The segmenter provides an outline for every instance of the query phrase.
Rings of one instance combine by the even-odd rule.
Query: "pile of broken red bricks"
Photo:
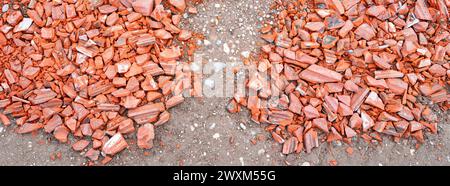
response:
[[[60,143],[70,143],[75,151],[88,150],[84,155],[93,161],[99,160],[99,155],[103,156],[102,163],[108,163],[113,156],[129,146],[124,136],[136,133],[137,145],[143,149],[153,148],[154,128],[167,122],[171,118],[168,110],[184,101],[182,91],[192,88],[192,73],[188,70],[189,62],[181,59],[183,55],[192,56],[194,45],[189,41],[193,36],[193,32],[179,28],[183,12],[188,9],[185,0],[170,0],[162,2],[158,0],[26,0],[16,1],[2,0],[2,16],[0,22],[0,95],[1,123],[6,126],[12,123],[7,115],[15,118],[16,132],[20,134],[31,133],[41,130],[53,135]],[[76,141],[69,142],[69,134],[73,135]],[[195,14],[196,9],[192,7],[188,11]]]
[[[288,1],[275,0],[274,8],[281,9],[276,16],[275,25],[265,25],[261,30],[262,37],[266,42],[257,58],[247,64],[256,71],[248,77],[248,94],[236,94],[227,107],[230,112],[239,112],[243,106],[251,110],[251,118],[254,122],[263,124],[277,142],[283,145],[283,154],[309,152],[321,142],[340,140],[349,144],[360,137],[368,142],[381,141],[383,135],[392,136],[395,141],[411,137],[423,144],[425,132],[437,133],[438,118],[428,105],[418,101],[418,96],[424,96],[445,111],[449,108],[449,96],[447,92],[450,72],[449,56],[450,46],[448,0],[419,0],[415,1],[395,0],[308,0]],[[189,96],[201,96],[202,81],[190,69],[191,59],[196,46],[192,41],[196,34],[180,28],[183,12],[196,13],[195,8],[187,6],[185,0],[23,0],[17,1],[3,0],[0,24],[0,123],[7,127],[14,123],[16,133],[22,134],[43,131],[52,135],[61,143],[69,143],[75,151],[82,151],[92,161],[109,162],[113,156],[128,147],[131,136],[136,136],[138,148],[152,149],[156,128],[170,120],[169,109],[184,101],[184,91],[188,90]],[[69,141],[69,135],[73,136],[76,141]],[[269,74],[268,78],[259,74]]]
[[[449,107],[449,98],[448,89],[450,70],[449,56],[450,52],[449,15],[450,0],[419,0],[415,1],[393,0],[301,0],[293,2],[278,0],[273,7],[281,10],[275,16],[275,25],[266,24],[261,30],[262,38],[266,43],[261,48],[261,54],[248,66],[255,71],[250,75],[247,85],[249,92],[248,97],[237,92],[227,107],[230,112],[238,112],[243,105],[251,111],[251,118],[254,122],[264,124],[276,142],[283,144],[282,153],[287,154],[304,151],[309,152],[323,142],[341,141],[350,144],[360,137],[369,143],[381,142],[384,136],[392,136],[397,143],[401,138],[412,138],[423,144],[425,131],[437,134],[437,116],[428,105],[418,102],[418,96],[428,97],[432,104],[438,104],[445,114]]]

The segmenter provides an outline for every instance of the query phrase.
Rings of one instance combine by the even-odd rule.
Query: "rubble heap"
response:
[[[3,125],[7,126],[12,124],[8,116],[15,118],[16,132],[20,134],[30,133],[41,130],[53,135],[60,143],[70,143],[75,151],[87,151],[84,155],[93,161],[98,160],[100,155],[104,156],[103,163],[110,161],[111,157],[128,147],[127,138],[136,136],[138,148],[147,149],[152,148],[155,135],[155,128],[167,122],[170,118],[169,109],[184,101],[182,91],[191,88],[191,75],[188,62],[180,60],[184,54],[191,56],[195,47],[190,40],[194,33],[178,28],[186,7],[185,0],[170,0],[162,2],[158,0],[27,0],[15,1],[3,0],[0,25],[0,120]],[[69,135],[73,136],[76,141],[69,142]]]
[[[395,141],[405,138],[412,138],[423,144],[425,131],[437,134],[437,117],[428,105],[418,101],[418,97],[427,97],[433,104],[437,104],[444,112],[448,110],[450,98],[448,91],[450,70],[449,55],[450,51],[449,16],[449,1],[441,0],[419,0],[415,1],[403,0],[316,0],[312,1],[300,0],[294,2],[277,0],[273,8],[279,8],[274,25],[266,24],[261,30],[262,38],[267,43],[262,46],[259,57],[247,66],[255,71],[251,72],[247,84],[248,94],[236,93],[228,106],[229,112],[239,112],[241,106],[247,107],[251,112],[251,118],[254,122],[264,124],[276,142],[283,144],[282,153],[287,154],[304,151],[308,153],[322,142],[342,141],[349,144],[360,137],[368,142],[382,142],[382,136],[392,136]]]

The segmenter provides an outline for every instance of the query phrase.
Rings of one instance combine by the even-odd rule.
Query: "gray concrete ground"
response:
[[[145,153],[134,144],[128,149],[117,155],[109,165],[262,165],[329,165],[329,161],[336,160],[338,165],[450,165],[450,136],[449,113],[440,112],[439,135],[426,135],[426,143],[416,150],[414,140],[403,140],[398,144],[386,137],[381,145],[368,144],[362,141],[358,141],[352,145],[354,152],[350,156],[346,151],[349,145],[342,143],[327,144],[323,143],[309,154],[302,153],[285,156],[281,154],[281,146],[271,139],[270,135],[259,125],[250,121],[248,112],[244,111],[238,114],[230,114],[225,109],[229,98],[190,98],[180,105],[171,109],[172,117],[170,121],[156,129],[156,136],[155,147]],[[242,53],[257,51],[259,21],[269,18],[270,13],[269,6],[272,0],[208,0],[198,7],[198,15],[188,15],[183,27],[202,33],[207,37],[201,42],[202,48],[197,52],[203,55],[204,62],[209,64],[222,63],[229,65],[234,63],[239,64],[239,59]],[[86,161],[82,153],[77,153],[70,149],[70,145],[62,145],[44,133],[39,133],[35,136],[14,134],[12,127],[7,128],[0,126],[0,165],[84,165]],[[266,139],[258,142],[254,145],[249,141],[257,135],[264,135]],[[51,160],[50,156],[59,152],[63,155],[61,159]],[[226,42],[230,50],[223,49]]]

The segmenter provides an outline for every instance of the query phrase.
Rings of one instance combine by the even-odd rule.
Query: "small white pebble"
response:
[[[0,127],[0,133],[2,133],[4,129],[3,127]]]
[[[260,149],[258,152],[258,155],[261,155],[265,153],[265,150],[264,149]]]
[[[215,4],[214,7],[216,8],[220,8],[222,6],[219,4]]]
[[[310,166],[310,163],[309,162],[305,162],[300,165],[302,166]]]
[[[219,133],[215,133],[213,136],[214,139],[218,139],[220,136],[220,134]]]
[[[214,129],[216,125],[216,123],[212,123],[209,128],[210,129]]]
[[[241,129],[246,130],[246,126],[242,123],[240,123],[240,128],[243,128]]]
[[[381,163],[378,164],[379,166],[383,166],[383,164]]]
[[[410,153],[412,157],[413,156],[415,152],[415,149],[410,149]]]
[[[2,11],[3,13],[8,11],[9,9],[9,4],[4,4],[2,8]]]
[[[249,58],[250,52],[248,51],[244,51],[240,53],[242,54],[241,55],[245,58]]]
[[[244,160],[243,157],[240,157],[239,159],[241,163],[242,166],[246,165],[244,164]]]
[[[206,79],[204,82],[204,84],[210,88],[213,88],[214,86],[214,81],[210,79]]]
[[[224,43],[223,45],[223,49],[226,54],[229,54],[230,53],[230,49],[227,43]]]
[[[215,62],[214,64],[213,62],[214,70],[215,72],[219,72],[224,68],[226,67],[226,64],[221,62]]]

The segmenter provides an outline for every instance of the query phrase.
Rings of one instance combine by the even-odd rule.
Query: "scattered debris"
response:
[[[168,110],[184,101],[182,92],[192,88],[192,73],[188,71],[195,45],[190,39],[198,36],[194,33],[178,28],[186,6],[185,0],[170,0],[168,4],[157,0],[111,1],[24,0],[12,1],[14,6],[2,5],[3,16],[0,20],[0,62],[0,123],[5,126],[11,125],[9,117],[15,117],[17,126],[17,133],[23,134],[43,129],[47,133],[52,134],[60,143],[72,143],[72,148],[77,151],[89,150],[83,155],[95,162],[103,155],[102,163],[110,162],[113,156],[127,148],[130,135],[136,133],[138,147],[148,149],[153,147],[154,128],[167,122],[171,118]],[[70,134],[77,140],[73,142],[67,141]],[[25,12],[20,9],[23,5],[27,6]]]
[[[276,24],[265,24],[261,30],[261,37],[265,41],[257,58],[247,64],[250,74],[248,79],[246,95],[236,92],[228,107],[230,112],[238,112],[241,106],[247,107],[251,113],[251,118],[255,123],[266,124],[265,129],[270,132],[274,140],[283,145],[282,154],[298,153],[304,150],[308,153],[322,142],[342,141],[350,144],[359,136],[367,142],[381,142],[381,135],[391,136],[396,142],[401,138],[412,138],[423,144],[426,132],[436,134],[438,125],[428,105],[421,104],[416,97],[420,95],[427,97],[445,111],[449,109],[450,97],[448,89],[450,70],[449,56],[450,40],[447,4],[442,0],[431,3],[421,0],[416,2],[392,1],[328,1],[316,0],[311,3],[307,1],[275,1],[279,11],[274,15]],[[354,151],[348,147],[347,151],[350,155]],[[330,165],[337,165],[337,161],[330,161]]]

